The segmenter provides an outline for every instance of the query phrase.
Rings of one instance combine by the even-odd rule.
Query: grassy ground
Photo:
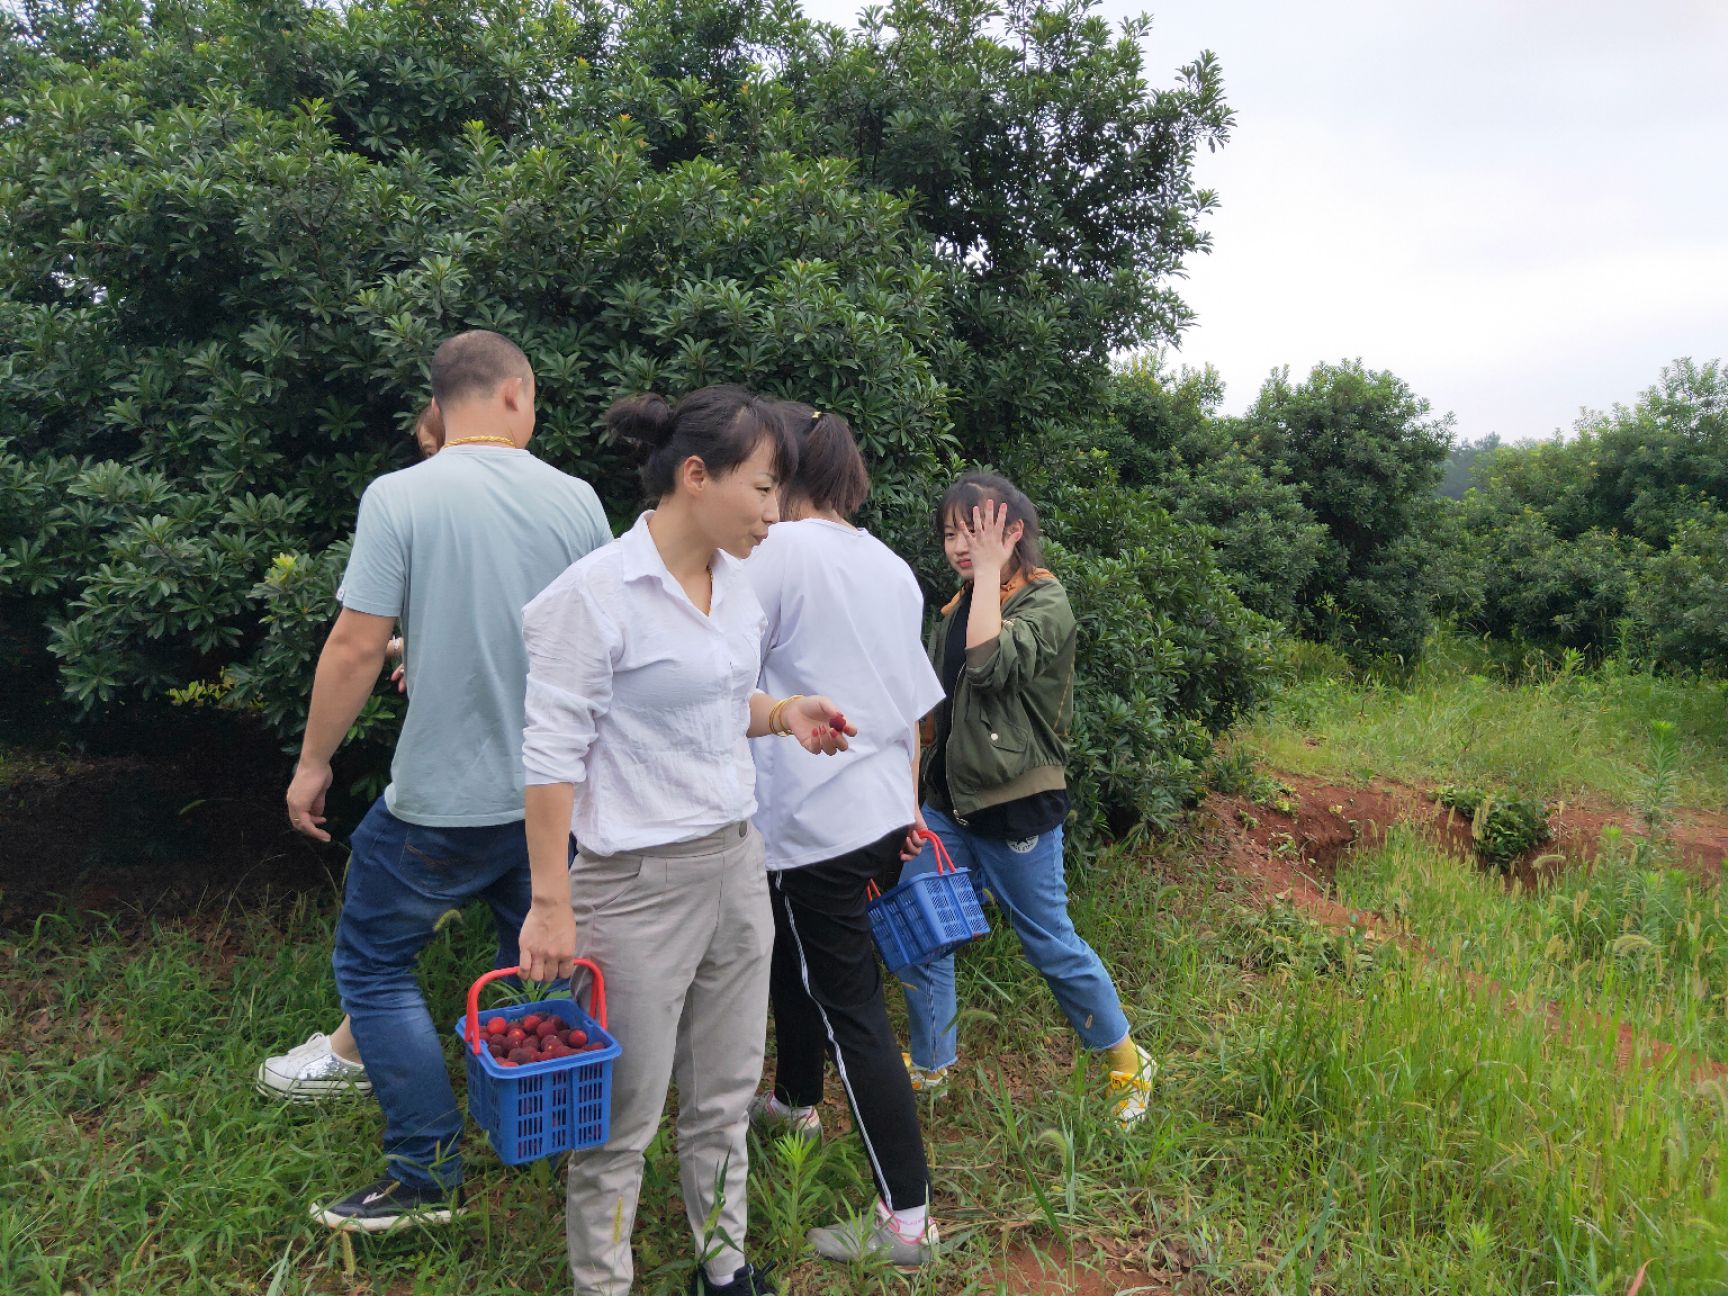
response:
[[[1576,662],[1526,667],[1492,655],[1468,640],[1440,635],[1410,680],[1397,682],[1354,676],[1322,650],[1307,649],[1297,662],[1297,678],[1274,709],[1235,739],[1277,768],[1326,778],[1392,777],[1406,781],[1513,784],[1532,796],[1638,810],[1650,795],[1650,775],[1662,737],[1655,724],[1668,724],[1679,756],[1666,794],[1679,804],[1708,811],[1728,808],[1728,683],[1673,680],[1607,666],[1585,671]]]
[[[1534,1003],[1549,1002],[1574,1022],[1608,1020],[1697,1057],[1728,1060],[1728,914],[1721,891],[1701,884],[1694,875],[1664,866],[1661,853],[1609,840],[1592,869],[1570,869],[1532,895],[1509,899],[1500,877],[1437,851],[1412,830],[1396,828],[1382,847],[1362,852],[1339,877],[1339,897],[1345,904],[1393,915],[1450,965],[1513,988]]]
[[[1720,1170],[1728,1106],[1722,1083],[1696,1083],[1682,1054],[1620,1065],[1620,1023],[1693,1053],[1728,1059],[1728,928],[1718,896],[1662,869],[1659,856],[1620,856],[1526,896],[1401,831],[1341,872],[1341,899],[1389,914],[1428,950],[1320,929],[1286,906],[1253,900],[1199,841],[1171,842],[1149,857],[1105,853],[1073,864],[1076,920],[1113,968],[1138,1035],[1164,1062],[1151,1117],[1126,1137],[1110,1128],[1097,1076],[1004,931],[961,958],[963,1066],[952,1092],[926,1113],[940,1220],[954,1247],[937,1270],[916,1278],[819,1266],[803,1251],[803,1230],[868,1201],[868,1177],[856,1140],[836,1137],[811,1154],[790,1143],[759,1147],[752,1172],[752,1255],[777,1264],[797,1296],[887,1293],[1159,1292],[1289,1294],[1624,1294],[1645,1265],[1644,1296],[1728,1291],[1728,1193]],[[508,1171],[472,1139],[470,1223],[432,1236],[340,1241],[306,1219],[306,1203],[365,1183],[377,1170],[378,1117],[371,1102],[295,1110],[255,1096],[248,1081],[258,1058],[334,1021],[327,953],[334,896],[275,911],[233,911],[140,928],[46,919],[0,946],[0,1293],[35,1296],[75,1293],[554,1293],[566,1291],[560,1188],[545,1165]],[[1279,765],[1325,774],[1377,772],[1430,781],[1514,781],[1542,794],[1648,801],[1652,764],[1669,768],[1663,804],[1715,807],[1727,782],[1718,688],[1565,672],[1516,689],[1477,669],[1447,678],[1435,667],[1405,693],[1310,671],[1284,710],[1244,737]],[[641,1292],[681,1291],[690,1263],[671,1147],[651,1152],[637,1244]],[[450,1020],[491,942],[476,910],[439,937],[425,968],[430,995]],[[1640,737],[1651,717],[1673,719],[1681,763]]]
[[[754,1254],[792,1271],[794,1292],[1027,1292],[1030,1281],[1000,1268],[1008,1249],[1123,1257],[1139,1272],[1185,1278],[1185,1291],[1377,1293],[1624,1292],[1638,1266],[1652,1262],[1648,1293],[1702,1292],[1728,1281],[1728,1207],[1719,1185],[1722,1103],[1661,1070],[1616,1071],[1611,1027],[1555,1033],[1540,1002],[1557,980],[1512,1003],[1470,988],[1446,964],[1317,930],[1288,910],[1244,907],[1191,859],[1100,860],[1085,878],[1079,918],[1113,965],[1140,1031],[1165,1062],[1154,1116],[1125,1138],[1104,1121],[1094,1074],[1080,1064],[1048,998],[1002,936],[964,960],[966,1075],[928,1120],[942,1220],[959,1246],[941,1269],[921,1279],[819,1268],[799,1253],[803,1230],[867,1199],[856,1141],[839,1138],[808,1159],[788,1145],[763,1149],[754,1168]],[[128,936],[46,922],[0,968],[0,1030],[14,1046],[0,1082],[0,1266],[8,1293],[375,1292],[503,1293],[564,1291],[560,1192],[544,1166],[509,1172],[478,1150],[470,1173],[479,1208],[471,1225],[429,1238],[357,1239],[350,1250],[304,1218],[307,1200],[361,1183],[374,1171],[378,1120],[366,1102],[314,1114],[256,1098],[246,1080],[258,1055],[329,1021],[328,912],[310,907],[276,918],[242,914]],[[670,1148],[652,1155],[638,1242],[643,1291],[677,1290],[687,1261]],[[1424,905],[1492,904],[1471,873],[1404,840],[1379,868],[1393,888],[1424,880]],[[429,985],[454,1016],[461,970],[481,965],[487,944],[477,914],[452,929],[431,960]],[[1684,977],[1649,987],[1679,1021]],[[1582,989],[1613,965],[1578,970],[1582,1003],[1610,1004]],[[39,1032],[42,1007],[60,1024]]]

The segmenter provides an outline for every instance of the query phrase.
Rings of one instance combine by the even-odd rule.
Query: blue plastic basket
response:
[[[903,881],[886,893],[880,893],[872,882],[867,891],[872,897],[868,910],[873,935],[884,961],[891,973],[938,958],[988,933],[988,926],[969,870],[956,867],[937,834],[926,830],[922,835],[936,852],[937,869]]]
[[[576,960],[576,965],[592,972],[592,1016],[567,996],[483,1011],[478,1008],[478,994],[486,983],[521,972],[515,967],[494,970],[477,979],[469,989],[466,1015],[455,1024],[455,1034],[464,1042],[470,1114],[486,1131],[496,1153],[504,1163],[514,1165],[604,1143],[609,1136],[612,1065],[622,1050],[607,1032],[603,974],[591,960]],[[540,1062],[503,1067],[481,1043],[481,1027],[493,1018],[516,1020],[533,1013],[552,1013],[587,1033],[590,1044],[601,1043],[601,1048]]]

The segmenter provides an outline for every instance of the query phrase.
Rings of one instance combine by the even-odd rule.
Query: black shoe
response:
[[[769,1280],[773,1267],[769,1265],[760,1270],[749,1263],[738,1269],[730,1283],[716,1286],[708,1277],[704,1266],[699,1263],[687,1289],[691,1296],[776,1296],[778,1290]]]
[[[333,1203],[313,1206],[310,1213],[314,1219],[332,1229],[373,1233],[386,1233],[405,1226],[449,1224],[464,1212],[461,1188],[447,1189],[434,1186],[421,1187],[405,1184],[391,1177],[386,1177]]]

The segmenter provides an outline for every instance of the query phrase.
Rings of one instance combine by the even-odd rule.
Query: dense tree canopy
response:
[[[1477,462],[1475,487],[1459,505],[1458,559],[1476,574],[1455,599],[1452,610],[1473,628],[1538,647],[1572,647],[1596,653],[1623,649],[1661,666],[1720,669],[1728,660],[1713,610],[1720,598],[1722,517],[1728,510],[1728,373],[1719,361],[1701,364],[1683,358],[1668,367],[1634,404],[1583,416],[1570,437],[1496,449]]]
[[[964,0],[889,5],[854,34],[816,25],[773,0],[618,5],[579,0],[368,0],[332,8],[301,0],[26,0],[0,46],[0,487],[15,504],[0,520],[0,639],[18,664],[11,716],[60,733],[67,719],[147,719],[171,704],[254,718],[283,738],[295,733],[362,486],[412,458],[407,433],[436,340],[466,326],[494,327],[523,343],[540,376],[539,455],[594,480],[616,521],[636,506],[634,478],[596,419],[619,392],[737,380],[815,401],[851,416],[876,471],[872,523],[912,551],[930,547],[923,517],[938,479],[967,456],[1043,469],[1040,446],[1101,402],[1114,350],[1168,340],[1188,318],[1170,279],[1207,241],[1199,223],[1214,199],[1192,183],[1195,154],[1224,140],[1231,124],[1216,64],[1201,55],[1158,90],[1143,73],[1143,22],[1114,31],[1084,2],[985,6]],[[1234,703],[1197,718],[1159,711],[1229,691],[1210,663],[1239,656],[1236,641],[1155,660],[1116,684],[1173,733],[1206,732]],[[381,689],[359,727],[386,737],[399,701]],[[1210,591],[1210,555],[1185,542],[1174,561]],[[1227,610],[1209,623],[1220,637],[1256,633]],[[1153,745],[1133,758],[1159,768],[1169,752]],[[1185,774],[1165,780],[1177,801],[1192,791]]]
[[[1436,509],[1435,491],[1451,442],[1450,417],[1432,418],[1429,405],[1396,376],[1351,363],[1315,366],[1306,383],[1292,383],[1285,372],[1269,379],[1243,420],[1242,434],[1259,460],[1283,464],[1307,508],[1327,534],[1319,559],[1297,595],[1300,627],[1315,636],[1338,641],[1360,657],[1390,654],[1414,661],[1427,631],[1432,592],[1427,582],[1425,533]]]

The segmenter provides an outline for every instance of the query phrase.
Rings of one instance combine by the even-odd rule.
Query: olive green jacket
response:
[[[1002,632],[992,641],[969,648],[951,700],[948,723],[941,723],[942,707],[925,719],[920,776],[924,785],[937,744],[945,744],[948,790],[957,817],[1037,793],[1064,789],[1068,737],[1071,729],[1077,628],[1063,585],[1042,568],[1025,580],[1017,579],[1002,589]],[[940,675],[947,635],[966,631],[955,622],[962,595],[955,595],[931,633],[930,657]]]

